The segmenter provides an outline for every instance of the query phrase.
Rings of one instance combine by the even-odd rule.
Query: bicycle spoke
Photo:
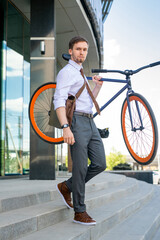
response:
[[[39,104],[37,104],[36,102],[36,106],[37,105],[42,109],[46,109],[44,110],[48,111],[48,109],[45,105],[45,103],[42,104],[41,102],[41,105],[39,105],[40,103],[39,101]]]
[[[47,97],[52,95],[52,92],[50,91],[49,90],[47,94],[47,91],[45,91],[44,94],[45,100],[46,98],[46,102],[50,108],[51,104],[51,97],[49,100],[49,97]]]
[[[133,129],[131,128],[131,124],[128,107],[127,100],[125,100],[122,109],[122,121],[121,119],[122,125],[122,130],[124,138],[125,141],[128,149],[131,154],[136,161],[141,164],[146,164],[149,162],[153,161],[154,157],[155,157],[155,153],[157,150],[157,144],[155,141],[155,129],[156,123],[154,119],[154,115],[146,100],[140,95],[138,94],[131,94],[129,98],[130,107],[132,119]],[[153,150],[156,148],[156,151]]]
[[[130,133],[130,131],[128,130],[130,134],[127,133],[129,141],[130,141],[132,146],[133,146],[134,151],[138,153],[137,154],[140,156],[143,156],[145,151],[148,155],[148,152],[145,146],[145,142],[148,147],[149,147],[149,152],[151,148],[151,147],[148,143],[148,141],[144,138],[147,138],[146,132],[145,134],[143,130],[143,132],[139,130],[138,132],[134,133]],[[134,127],[139,127],[140,123],[137,123],[136,118],[135,111],[134,114]],[[150,136],[148,136],[148,140],[152,143],[152,140],[150,140]],[[145,136],[143,137],[142,138],[142,133]],[[127,127],[129,124],[126,123]],[[142,145],[139,145],[139,141],[140,143]]]

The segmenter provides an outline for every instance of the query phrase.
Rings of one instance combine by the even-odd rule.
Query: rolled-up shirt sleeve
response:
[[[73,82],[71,80],[70,76],[69,71],[63,69],[58,73],[57,78],[56,90],[55,91],[53,103],[54,103],[54,108],[55,110],[60,107],[65,107],[66,101],[67,100],[70,89],[73,84]]]

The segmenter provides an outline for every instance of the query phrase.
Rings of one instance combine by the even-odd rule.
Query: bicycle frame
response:
[[[100,111],[104,110],[108,105],[112,102],[123,92],[127,89],[128,89],[127,93],[126,94],[127,101],[129,113],[131,124],[132,131],[135,131],[136,133],[136,130],[142,130],[144,129],[142,120],[138,104],[136,101],[136,105],[139,117],[141,124],[142,125],[138,128],[133,127],[132,114],[130,104],[129,98],[129,94],[135,92],[132,90],[130,76],[126,75],[126,80],[118,79],[102,78],[100,81],[110,82],[125,83],[127,84],[122,88],[111,98],[100,108]],[[93,116],[94,119],[98,114],[97,111]],[[91,77],[87,77],[88,80],[92,80],[92,78]]]
[[[100,108],[100,111],[104,110],[112,101],[118,97],[121,93],[127,89],[128,89],[126,96],[127,100],[128,107],[130,119],[131,123],[132,131],[141,130],[141,131],[144,129],[142,119],[137,101],[136,102],[136,106],[140,121],[141,125],[139,128],[137,128],[133,127],[132,114],[130,105],[129,96],[130,93],[134,93],[133,89],[132,91],[130,76],[143,70],[144,69],[151,67],[156,67],[154,66],[160,65],[160,61],[158,61],[142,67],[137,69],[133,71],[134,70],[127,70],[123,71],[117,70],[112,70],[96,69],[92,69],[93,74],[94,73],[98,73],[102,72],[107,73],[118,73],[123,74],[126,76],[126,80],[116,79],[105,78],[101,78],[100,82],[101,81],[113,82],[122,83],[126,83],[126,85],[121,89],[106,103]],[[94,117],[96,117],[98,115],[97,111],[93,116]],[[88,80],[92,80],[92,78],[91,77],[87,77]]]

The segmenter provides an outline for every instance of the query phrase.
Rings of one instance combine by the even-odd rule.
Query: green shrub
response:
[[[113,168],[119,164],[123,164],[126,163],[126,156],[117,151],[113,148],[109,155],[107,157],[106,155],[107,170],[113,170]]]

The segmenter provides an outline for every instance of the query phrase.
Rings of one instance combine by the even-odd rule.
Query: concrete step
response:
[[[65,178],[58,178],[57,180],[53,181],[42,181],[38,180],[38,181],[34,180],[34,181],[23,179],[17,179],[13,181],[7,181],[9,180],[1,181],[0,184],[0,213],[22,208],[51,201],[55,201],[59,199],[59,195],[55,187],[57,183],[66,180]],[[95,180],[91,180],[87,185],[86,188],[86,192],[90,192],[95,191],[109,187],[110,185],[115,186],[120,184],[124,182],[125,180],[125,176],[122,176],[118,175],[115,177],[111,174],[102,174],[101,177],[96,176]]]
[[[57,180],[55,181],[45,181],[37,180],[31,181],[27,178],[23,178],[25,179],[20,179],[4,180],[0,181],[0,212],[4,212],[25,207],[34,205],[53,200],[57,198],[58,194],[55,194],[55,186],[58,182]]]
[[[119,236],[123,236],[120,238],[123,240],[159,240],[160,238],[160,188],[156,186],[155,186],[153,199],[149,203],[145,205],[135,213],[113,228],[99,239],[100,240],[111,240],[109,239],[120,240]]]
[[[127,181],[124,182],[117,186],[115,186],[113,187],[112,185],[106,189],[103,189],[99,191],[95,191],[88,193],[86,193],[86,201],[87,209],[97,208],[97,206],[101,206],[107,203],[109,203],[113,201],[115,199],[119,199],[123,198],[128,195],[132,193],[137,191],[139,186],[139,182],[138,181],[134,179],[128,178]]]
[[[20,209],[13,210],[9,212],[5,212],[0,214],[0,240],[16,239],[22,235],[27,234],[31,232],[38,231],[51,225],[56,224],[59,222],[69,218],[73,215],[73,211],[67,209],[62,200],[58,194],[59,199],[56,201],[52,201],[41,204]],[[123,182],[119,185],[114,187],[111,185],[110,187],[98,190],[99,191],[86,192],[86,199],[87,209],[96,208],[94,207],[105,205],[103,204],[109,203],[115,199],[119,199],[134,192],[138,186],[138,181],[132,179],[128,179],[128,181]],[[95,186],[99,184],[95,183]]]
[[[158,227],[157,232],[156,231],[155,235],[152,240],[160,240],[160,226],[159,225],[155,227]]]
[[[143,206],[145,206],[152,198],[154,190],[152,185],[144,183],[139,181],[138,188],[130,193],[126,196],[122,198],[116,198],[102,206],[99,204],[100,207],[91,209],[87,211],[98,223],[94,226],[86,226],[74,223],[73,222],[73,216],[72,217],[64,221],[36,232],[23,237],[19,238],[19,240],[45,240],[43,239],[51,240],[55,239],[60,240],[86,240],[90,239],[95,240],[99,240],[101,236],[114,227],[119,223],[135,212]],[[123,239],[122,234],[118,239]],[[111,237],[110,240],[115,238]]]

